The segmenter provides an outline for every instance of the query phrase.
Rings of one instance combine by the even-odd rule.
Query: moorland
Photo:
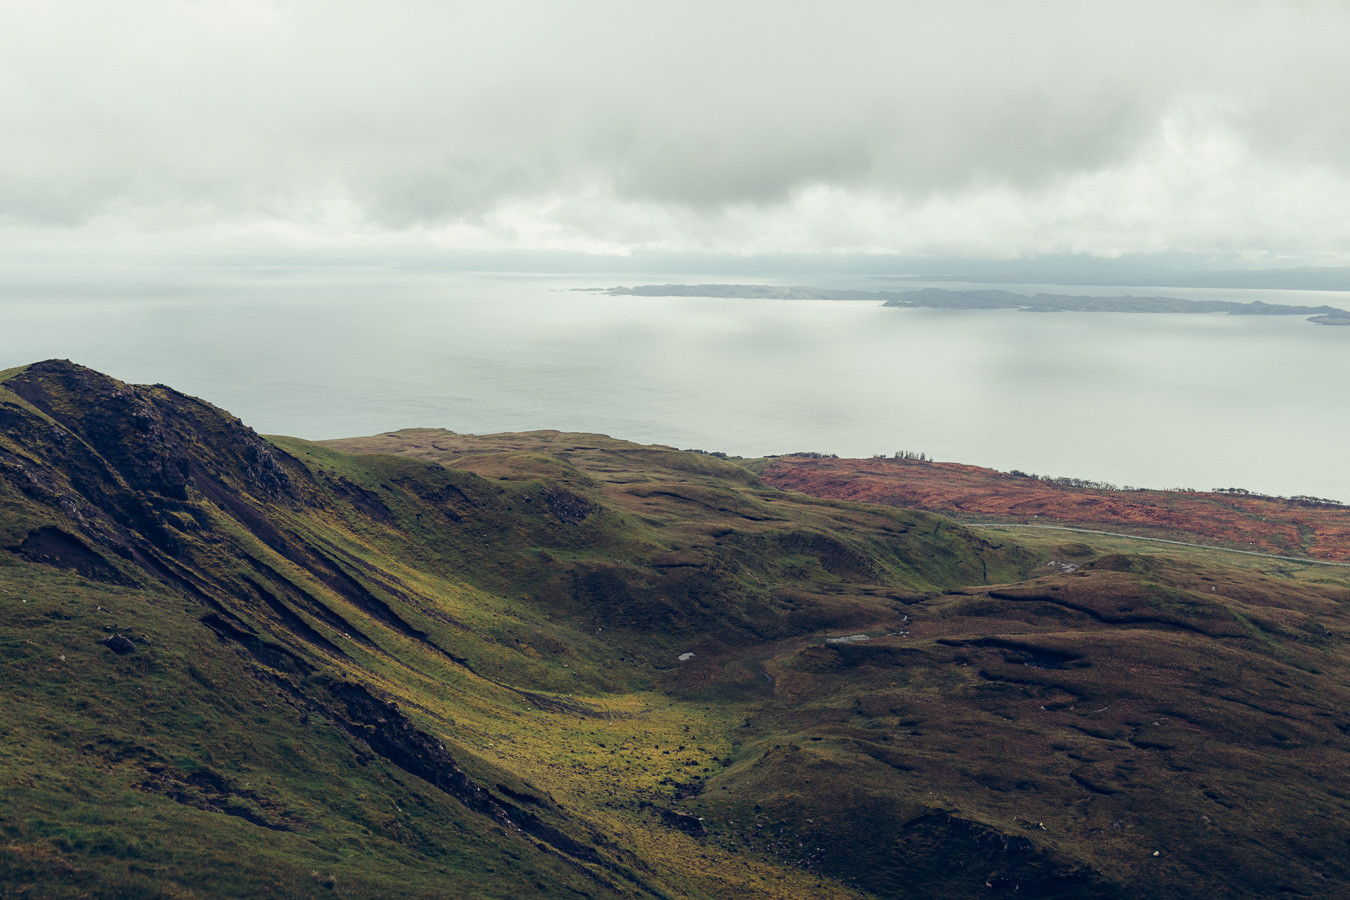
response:
[[[422,428],[327,443],[258,435],[230,413],[161,385],[133,386],[62,360],[0,372],[0,897],[959,897],[1150,898],[1337,896],[1349,891],[1350,580],[1340,568],[1093,536],[1010,533],[922,510],[812,496],[772,485],[748,464],[596,435],[552,432],[475,436]]]
[[[1266,496],[1239,488],[1152,490],[1117,486],[1068,477],[1045,477],[956,463],[889,457],[858,459],[798,455],[749,462],[768,484],[827,498],[872,502],[931,511],[969,521],[1109,530],[1160,539],[1192,542],[1243,551],[1343,562],[1350,561],[1350,507],[1331,498]]]

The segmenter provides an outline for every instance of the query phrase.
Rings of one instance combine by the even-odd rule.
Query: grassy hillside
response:
[[[474,437],[422,429],[324,445],[255,435],[227,413],[164,387],[132,387],[68,363],[48,362],[0,374],[0,632],[5,690],[0,713],[0,896],[687,897],[1092,897],[1329,896],[1345,891],[1350,713],[1345,579],[1295,580],[1253,565],[1076,544],[1026,546],[925,513],[821,500],[768,488],[751,472],[708,456],[559,432]]]

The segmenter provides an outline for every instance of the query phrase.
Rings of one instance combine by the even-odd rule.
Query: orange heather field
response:
[[[825,498],[872,502],[938,512],[963,519],[1035,524],[1054,524],[1200,542],[1238,549],[1327,560],[1350,560],[1350,506],[1309,498],[1278,498],[1232,491],[1130,490],[1084,487],[1085,482],[1068,479],[1050,480],[962,464],[889,458],[843,459],[793,456],[771,460],[761,475],[768,484]]]

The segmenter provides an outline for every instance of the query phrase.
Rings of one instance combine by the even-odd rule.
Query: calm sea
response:
[[[322,439],[427,425],[474,433],[544,429],[599,432],[637,441],[752,455],[808,450],[853,456],[920,450],[938,459],[1148,487],[1229,487],[1350,500],[1350,329],[1309,325],[1302,318],[896,310],[868,302],[775,301],[610,297],[570,289],[618,284],[772,279],[654,275],[529,276],[376,268],[92,268],[51,271],[13,267],[0,271],[0,368],[52,357],[69,358],[135,383],[163,382],[227,408],[259,431]],[[1057,287],[1057,293],[1170,295],[1350,307],[1350,293]],[[826,286],[888,289],[894,284],[832,278]],[[1006,286],[1030,294],[1038,286]]]

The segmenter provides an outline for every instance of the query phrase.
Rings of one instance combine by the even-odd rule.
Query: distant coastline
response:
[[[1039,293],[1028,295],[1001,290],[977,290],[955,291],[937,288],[898,292],[832,289],[803,286],[783,286],[744,284],[713,284],[685,285],[668,284],[598,289],[577,289],[617,296],[856,301],[879,301],[885,307],[970,310],[1013,309],[1029,312],[1099,312],[1189,314],[1224,313],[1230,315],[1302,315],[1315,325],[1350,326],[1350,311],[1328,306],[1304,306],[1217,300],[1196,300],[1158,296],[1092,296]]]
[[[1164,288],[1201,288],[1237,290],[1293,290],[1342,292],[1350,290],[1350,267],[1327,267],[1305,266],[1293,268],[1252,269],[1233,269],[1214,271],[1179,270],[1156,267],[1130,267],[1116,271],[1073,267],[1038,266],[1034,262],[997,270],[972,271],[968,267],[963,271],[941,273],[874,276],[881,280],[896,282],[951,282],[997,284],[1083,285]]]

